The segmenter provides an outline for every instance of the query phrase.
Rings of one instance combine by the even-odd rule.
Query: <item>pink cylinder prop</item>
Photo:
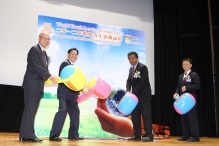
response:
[[[91,94],[97,97],[97,98],[104,99],[105,99],[110,95],[111,89],[110,85],[102,79],[100,78],[98,78],[96,83],[92,88],[88,90],[90,94]]]
[[[90,94],[89,96],[86,96],[82,94],[83,95],[79,95],[77,99],[77,101],[78,103],[86,100],[90,98]]]
[[[102,99],[106,99],[110,94],[111,92],[111,88],[109,84],[102,79],[98,77],[95,77],[91,79],[88,84],[87,87],[89,94],[89,96],[88,97],[84,95],[80,95],[77,100],[77,102],[80,102],[85,100],[92,96]]]

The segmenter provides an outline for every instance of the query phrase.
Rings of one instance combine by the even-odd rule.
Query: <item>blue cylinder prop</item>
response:
[[[138,99],[134,94],[130,93],[126,93],[120,101],[118,107],[117,107],[119,111],[122,115],[126,116],[130,115],[130,114],[134,109],[136,106],[138,102]]]
[[[179,97],[180,96],[176,96],[176,99],[174,103],[174,108],[176,111],[178,113],[182,115],[185,114],[193,108],[196,103],[196,101],[194,97],[190,94],[189,93],[185,93],[183,94]]]

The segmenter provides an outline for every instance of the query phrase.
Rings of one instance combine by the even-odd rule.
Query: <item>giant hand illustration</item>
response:
[[[97,116],[101,125],[103,130],[110,133],[115,134],[122,137],[132,137],[133,135],[133,128],[132,121],[129,119],[125,117],[118,117],[110,114],[107,109],[106,104],[106,99],[98,99],[97,104],[97,108],[95,109],[95,113]]]

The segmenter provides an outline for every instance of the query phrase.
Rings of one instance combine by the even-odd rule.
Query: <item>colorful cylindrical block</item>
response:
[[[83,72],[77,67],[72,65],[67,65],[69,66],[64,67],[61,72],[60,75],[60,77],[65,85],[72,90],[76,91],[80,91],[81,90],[85,87],[86,83],[86,78]]]
[[[92,78],[89,82],[87,86],[87,88],[90,94],[91,94],[97,97],[98,98],[102,99],[106,99],[110,94],[111,90],[111,86],[106,82],[102,79],[98,77],[93,77],[95,78]]]
[[[176,112],[182,115],[185,114],[193,108],[196,103],[196,101],[194,97],[190,94],[189,93],[185,93],[183,94],[179,97],[180,96],[176,96],[176,99],[173,105],[174,105],[174,110],[175,108]]]
[[[125,116],[130,115],[131,113],[134,109],[138,103],[138,99],[134,94],[130,93],[126,93],[120,101],[118,107],[117,107],[120,113]]]
[[[105,99],[109,96],[111,92],[111,88],[109,84],[102,79],[98,77],[95,77],[93,78],[89,81],[87,85],[87,89],[89,93],[89,97],[88,97],[84,95],[80,95],[77,100],[77,102],[79,102],[83,101],[87,99],[91,96],[93,96],[101,99]]]

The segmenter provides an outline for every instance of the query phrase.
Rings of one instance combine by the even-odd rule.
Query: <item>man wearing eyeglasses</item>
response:
[[[49,73],[48,66],[48,57],[45,51],[48,46],[50,43],[50,36],[49,34],[45,32],[40,32],[38,40],[38,44],[37,44],[30,49],[27,56],[27,65],[26,70],[23,81],[22,87],[24,90],[24,105],[25,105],[23,113],[22,118],[20,129],[19,140],[22,142],[40,142],[43,140],[38,139],[35,133],[34,128],[34,121],[35,117],[39,104],[41,98],[43,94],[44,88],[44,84],[47,79],[50,79],[53,83],[57,84],[57,80],[58,80],[57,76],[54,76]]]

